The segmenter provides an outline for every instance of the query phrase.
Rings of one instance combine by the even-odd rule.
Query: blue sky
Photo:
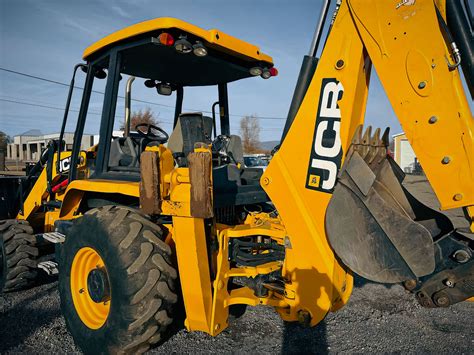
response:
[[[207,29],[215,28],[259,46],[262,51],[271,55],[279,72],[279,76],[268,80],[253,78],[229,84],[230,108],[231,114],[282,118],[286,117],[303,55],[307,53],[319,14],[322,1],[295,1],[263,0],[259,1],[177,0],[170,1],[156,0],[123,1],[119,0],[90,0],[76,1],[54,0],[0,0],[0,67],[27,73],[66,83],[70,81],[73,65],[81,61],[82,51],[92,43],[110,33],[132,24],[157,17],[176,17]],[[0,129],[10,135],[15,135],[30,129],[39,129],[44,133],[57,132],[60,128],[67,91],[66,87],[31,79],[0,71]],[[391,126],[394,134],[401,130],[376,75],[372,75],[371,90],[365,123],[382,127]],[[184,107],[209,111],[212,104],[216,99],[216,89],[192,89],[185,94]],[[261,141],[280,139],[284,119],[261,120]],[[174,99],[160,96],[148,89],[137,85],[132,97],[167,105],[174,105]],[[162,106],[150,106],[166,131],[171,129],[172,109]],[[99,115],[90,115],[86,128],[86,133],[98,133]],[[94,95],[91,100],[91,109],[100,112],[102,95]],[[5,100],[25,102],[59,108],[50,109],[12,103]],[[233,116],[231,120],[231,130],[238,134],[239,116]],[[77,89],[72,106],[74,110],[78,108],[81,91]],[[69,131],[73,130],[76,113],[71,113]],[[118,102],[117,116],[123,115],[123,101]],[[148,106],[132,103],[133,111]],[[82,86],[83,82],[81,78],[76,84]],[[100,85],[94,89],[104,90]]]

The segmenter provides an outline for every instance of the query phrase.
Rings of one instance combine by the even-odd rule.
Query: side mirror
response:
[[[95,77],[99,79],[105,79],[107,77],[107,73],[102,69],[97,69],[94,74]]]
[[[161,83],[156,86],[158,94],[162,95],[169,96],[172,94],[172,88],[170,85],[162,83]]]
[[[157,83],[156,80],[151,79],[147,79],[146,81],[145,79],[144,85],[148,88],[152,88],[156,87]]]
[[[103,79],[107,77],[107,74],[104,69],[100,68],[97,68],[94,73],[94,77],[98,78],[99,79]],[[88,65],[84,64],[79,64],[79,68],[85,73],[87,74],[88,70]]]

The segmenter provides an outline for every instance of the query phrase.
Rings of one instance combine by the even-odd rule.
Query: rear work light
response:
[[[272,76],[270,72],[267,68],[265,68],[262,73],[261,76],[264,79],[268,79]]]
[[[208,53],[206,48],[200,41],[196,41],[196,42],[193,46],[193,52],[196,56],[201,57],[203,57],[207,55]]]
[[[177,52],[185,54],[190,53],[193,49],[191,43],[187,40],[186,36],[182,35],[176,42],[174,46]]]
[[[261,74],[261,77],[264,79],[268,79],[273,76],[277,76],[278,74],[278,70],[275,68],[273,67],[269,69],[268,68],[264,68]]]
[[[259,67],[254,67],[249,70],[249,71],[252,76],[258,76],[262,74],[262,69]]]
[[[273,76],[277,76],[278,75],[278,71],[275,67],[269,68],[271,69],[266,68],[256,67],[252,67],[249,71],[252,76],[260,76],[265,79],[268,79]]]
[[[159,42],[163,45],[168,46],[172,46],[174,43],[174,39],[172,35],[164,32],[165,33],[161,33],[158,37]]]

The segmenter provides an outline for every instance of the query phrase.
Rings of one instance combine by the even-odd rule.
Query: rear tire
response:
[[[0,238],[0,293],[4,292],[3,291],[4,286],[6,278],[7,264],[5,252],[4,247],[4,243],[3,238]]]
[[[72,335],[76,344],[86,353],[142,353],[160,341],[166,329],[172,322],[172,307],[178,298],[175,291],[177,272],[172,264],[171,249],[163,240],[162,229],[136,210],[119,206],[104,206],[89,211],[75,222],[61,248],[59,262],[59,288],[61,299],[61,308],[69,331]],[[90,297],[91,301],[95,296],[88,283],[78,297],[78,290],[72,290],[79,269],[72,264],[83,249],[93,249],[100,257],[105,267],[110,293],[110,303],[109,310],[100,327],[93,329],[86,325],[83,320],[90,312],[85,315],[79,304],[74,304],[73,291],[76,300],[80,297]]]
[[[36,237],[33,233],[33,229],[27,221],[11,219],[0,221],[0,290],[7,292],[15,291],[29,286],[34,283],[37,276],[37,259],[39,252],[37,245]]]

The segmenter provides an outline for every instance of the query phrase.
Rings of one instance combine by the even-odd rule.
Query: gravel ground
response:
[[[271,308],[261,307],[249,308],[245,314],[232,322],[228,329],[215,338],[199,332],[189,333],[177,325],[165,342],[151,351],[158,353],[226,353],[230,352],[241,353],[249,352],[266,353],[284,352],[289,353],[387,352],[420,353],[474,353],[474,303],[464,302],[445,309],[425,309],[419,306],[412,295],[399,286],[389,286],[373,283],[357,278],[353,294],[349,303],[340,312],[328,314],[324,322],[313,328],[303,328],[298,325],[283,322]],[[48,279],[41,285],[23,292],[0,295],[0,353],[52,353],[79,352],[65,327],[65,323],[60,313],[57,283],[54,279]],[[409,178],[406,185],[424,202],[434,206],[436,200],[423,178]],[[457,227],[463,224],[460,211],[451,211]]]

